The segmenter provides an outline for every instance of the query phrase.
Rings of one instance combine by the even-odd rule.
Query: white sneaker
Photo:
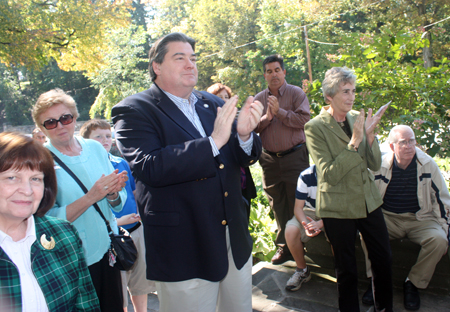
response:
[[[306,272],[304,271],[295,271],[288,281],[285,288],[289,291],[296,291],[301,288],[302,283],[307,282],[311,279],[311,277],[309,268],[308,266]]]

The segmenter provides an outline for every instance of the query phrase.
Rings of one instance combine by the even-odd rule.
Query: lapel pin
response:
[[[50,236],[50,241],[46,239],[46,234],[43,234],[40,239],[40,242],[43,247],[48,250],[52,250],[55,246],[55,241],[52,236],[51,238]]]
[[[208,108],[210,106],[207,104],[202,105],[206,108]]]

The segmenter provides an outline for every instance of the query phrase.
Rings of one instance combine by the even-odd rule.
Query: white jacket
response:
[[[436,162],[428,155],[416,147],[418,184],[418,188],[417,192],[420,209],[416,214],[417,220],[436,220],[448,235],[450,215],[450,195],[444,179]],[[392,176],[392,172],[394,156],[393,151],[383,155],[381,167],[379,171],[374,172],[375,178],[375,182],[380,192],[382,198],[384,198],[385,193]]]

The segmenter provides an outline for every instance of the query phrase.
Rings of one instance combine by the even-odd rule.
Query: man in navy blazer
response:
[[[246,167],[257,161],[261,153],[261,141],[253,131],[261,117],[263,105],[249,97],[236,122],[237,96],[233,97],[224,104],[221,99],[211,94],[194,90],[198,76],[196,65],[195,41],[182,33],[172,33],[158,40],[151,49],[149,55],[149,69],[153,84],[150,89],[126,98],[113,108],[112,115],[119,149],[130,164],[136,183],[136,198],[144,226],[147,258],[147,278],[156,281],[161,311],[216,311],[216,304],[219,311],[252,311],[251,292],[252,241],[248,229],[248,221],[240,189],[240,167]]]

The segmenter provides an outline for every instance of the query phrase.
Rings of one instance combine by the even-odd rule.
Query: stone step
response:
[[[394,286],[402,286],[411,268],[415,263],[420,250],[420,246],[406,239],[396,240],[391,241],[391,247],[393,258],[392,268],[393,274],[393,280]],[[334,264],[330,244],[327,242],[323,233],[312,239],[306,244],[307,258],[310,263],[314,263],[322,268],[334,270]],[[436,267],[435,273],[432,278],[428,288],[426,289],[430,294],[450,296],[450,260],[448,255],[444,255]],[[357,263],[360,281],[366,281],[366,273],[364,257],[359,237],[357,237],[355,246],[356,250]]]
[[[289,261],[284,264],[276,266],[266,262],[261,262],[253,267],[253,312],[292,312],[296,311],[313,312],[334,312],[338,311],[338,301],[336,285],[334,274],[330,274],[330,270],[313,264],[309,263],[312,276],[311,280],[303,285],[298,291],[294,292],[285,291],[286,282],[293,273],[295,269],[295,262]],[[420,291],[421,299],[421,307],[419,311],[424,312],[446,312],[450,311],[450,296],[446,295],[439,295],[425,290]],[[394,311],[399,312],[406,312],[403,306],[403,291],[402,287],[394,286]],[[368,282],[364,280],[359,282],[358,286],[360,299],[368,286]],[[374,311],[373,306],[366,306],[360,303],[360,311],[365,311],[370,312]]]
[[[338,312],[338,298],[333,259],[330,246],[322,233],[321,234],[306,244],[306,259],[312,274],[311,280],[303,285],[301,289],[295,292],[286,291],[285,286],[288,280],[293,273],[296,266],[294,261],[289,261],[281,265],[273,265],[267,262],[259,262],[252,268],[252,299],[254,312],[292,312],[296,311],[311,312]],[[421,312],[450,312],[450,260],[446,254],[438,264],[434,275],[428,288],[420,291],[421,301]],[[394,311],[399,312],[408,311],[403,308],[403,283],[411,266],[415,263],[420,247],[407,240],[391,241],[393,256]],[[360,299],[368,286],[368,281],[366,277],[364,257],[358,237],[356,243],[356,251],[359,279],[358,287]],[[159,302],[156,294],[150,294],[148,300],[148,311],[159,312]],[[364,305],[360,302],[360,311],[373,312],[373,307]],[[130,299],[127,311],[134,311]]]

